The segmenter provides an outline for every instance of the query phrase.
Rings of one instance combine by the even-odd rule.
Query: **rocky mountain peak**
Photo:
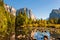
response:
[[[60,18],[60,8],[58,9],[53,9],[49,16],[49,18]]]

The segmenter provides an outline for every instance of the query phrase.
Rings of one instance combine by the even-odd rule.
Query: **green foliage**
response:
[[[57,24],[60,24],[60,20],[59,18]]]
[[[24,16],[20,14],[16,17],[16,25],[18,26],[23,25],[23,24],[25,20],[24,21]]]
[[[20,12],[18,15],[17,17],[16,15],[16,25],[19,26],[23,25],[28,23],[28,18],[25,13]]]
[[[7,19],[5,15],[4,14],[5,11],[3,6],[0,6],[0,32],[4,32],[5,33],[7,29]]]
[[[0,5],[0,35],[1,35],[1,37],[0,40],[3,40],[3,37],[5,37],[5,39],[4,39],[5,40],[5,39],[8,39],[7,37],[10,35],[11,35],[12,32],[15,32],[15,16],[12,15],[13,15],[6,11],[4,8],[4,6]],[[2,39],[1,39],[2,38]]]
[[[31,18],[29,19],[28,20],[28,24],[32,24],[33,20]]]
[[[16,30],[16,35],[23,34],[21,35],[27,34],[28,30],[27,31],[26,27],[24,28],[21,26],[28,25],[29,20],[26,14],[26,12],[23,13],[21,12],[19,13],[18,14],[16,17],[15,25],[16,24],[15,26]],[[20,31],[19,32],[19,30],[20,30]]]
[[[8,32],[12,32],[13,28],[14,30],[15,22],[15,16],[14,16],[11,14],[7,12],[5,14],[8,21],[7,20],[8,26],[8,30],[11,30]]]
[[[57,24],[58,20],[58,18],[52,18],[54,19],[49,19],[49,22],[52,24]]]

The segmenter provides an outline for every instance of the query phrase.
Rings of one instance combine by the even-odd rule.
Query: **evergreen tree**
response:
[[[59,17],[57,24],[60,24],[60,19]]]

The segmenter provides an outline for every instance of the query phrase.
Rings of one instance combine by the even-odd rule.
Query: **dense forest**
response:
[[[7,40],[13,31],[14,33],[15,31],[15,16],[14,16],[5,10],[3,1],[0,1],[0,40]]]

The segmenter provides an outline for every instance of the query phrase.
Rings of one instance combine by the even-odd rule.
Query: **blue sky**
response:
[[[56,9],[60,8],[60,0],[4,0],[5,4],[7,4],[15,8],[16,10],[22,8],[27,7],[28,9],[32,9],[33,14],[37,17],[35,18],[40,18],[38,19],[43,18],[44,19],[48,18],[50,13],[51,13],[52,9]]]

